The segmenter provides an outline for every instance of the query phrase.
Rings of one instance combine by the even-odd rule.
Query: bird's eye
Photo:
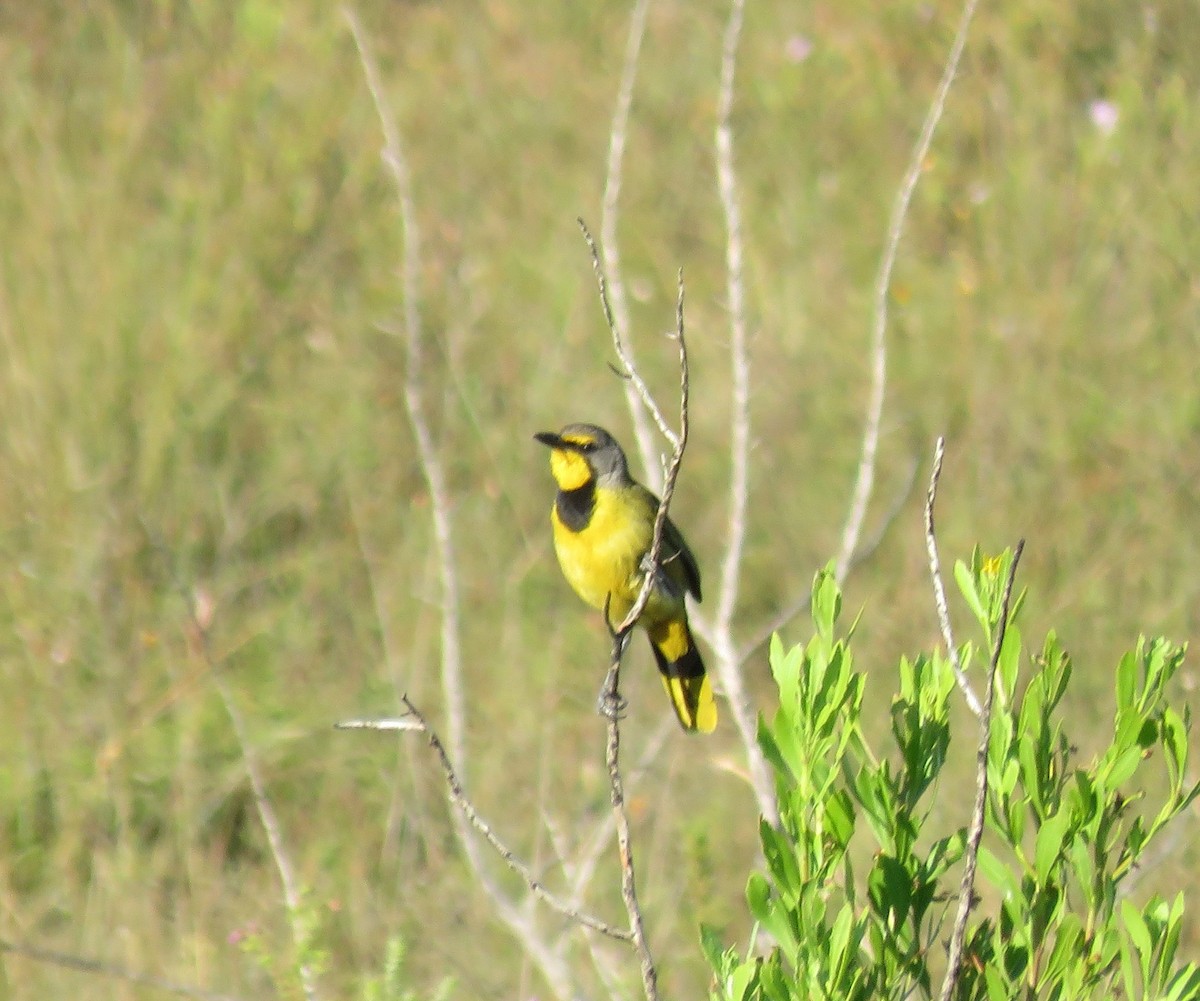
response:
[[[582,443],[581,448],[584,453],[594,453],[597,449],[597,444],[593,441],[587,441]]]

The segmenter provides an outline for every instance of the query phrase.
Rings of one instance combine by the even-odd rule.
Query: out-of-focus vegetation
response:
[[[0,933],[253,997],[270,988],[245,941],[286,963],[291,948],[278,884],[245,780],[242,755],[200,653],[185,594],[210,618],[214,655],[245,715],[328,959],[327,990],[345,997],[382,968],[390,937],[407,941],[406,975],[423,992],[454,976],[459,997],[532,996],[545,993],[471,881],[450,831],[440,778],[418,742],[332,733],[335,719],[395,711],[400,689],[438,716],[438,594],[426,491],[403,406],[399,222],[374,111],[344,19],[328,3],[7,4],[0,8],[0,734]],[[1200,347],[1199,14],[1193,3],[1027,2],[983,5],[912,210],[897,269],[875,522],[884,516],[938,431],[950,437],[938,528],[947,555],[1029,537],[1024,573],[1047,615],[1081,664],[1106,664],[1142,630],[1188,638],[1197,620],[1200,396],[1194,362]],[[548,539],[549,478],[531,432],[583,418],[629,433],[576,214],[596,219],[629,10],[624,4],[446,3],[362,5],[411,161],[420,224],[429,406],[454,489],[468,666],[469,790],[513,844],[553,872],[543,809],[582,827],[608,803],[594,697],[607,654],[604,632],[561,582]],[[754,389],[751,524],[740,606],[747,636],[802,591],[837,545],[858,454],[867,379],[870,294],[891,199],[950,41],[956,5],[906,1],[893,4],[750,4],[740,55],[734,126],[748,250]],[[652,2],[631,121],[620,230],[640,360],[663,394],[672,392],[674,355],[656,335],[671,326],[676,267],[687,269],[694,437],[673,510],[711,581],[726,520],[728,377],[723,224],[714,190],[712,136],[723,5]],[[694,929],[700,919],[736,938],[747,930],[741,890],[758,838],[737,739],[727,726],[708,741],[674,736],[636,792],[634,810],[647,919],[668,994],[693,995],[708,982]],[[846,588],[847,605],[871,610],[856,641],[860,665],[883,670],[937,640],[915,494]],[[0,984],[11,998],[159,996],[11,956],[0,958]],[[649,656],[637,649],[628,680],[630,742],[650,729],[662,707]],[[1186,837],[1144,882],[1195,890],[1195,862]],[[1063,710],[1086,722],[1113,678],[1077,675]],[[749,679],[764,708],[773,699],[764,649]],[[594,894],[593,907],[618,914],[614,878]],[[864,714],[886,720],[868,685]]]

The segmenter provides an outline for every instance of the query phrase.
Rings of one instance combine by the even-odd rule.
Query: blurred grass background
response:
[[[290,952],[281,898],[231,729],[189,625],[186,593],[211,610],[214,652],[245,715],[330,958],[327,989],[351,997],[396,932],[410,943],[409,973],[423,993],[451,974],[460,997],[545,996],[469,875],[451,834],[439,776],[420,743],[331,732],[333,720],[394,712],[400,689],[438,716],[438,588],[426,494],[401,396],[404,346],[384,329],[400,316],[400,229],[374,112],[344,19],[326,4],[141,2],[0,6],[0,557],[0,933],[251,997],[274,989],[239,941],[254,936],[284,964]],[[896,657],[938,641],[919,518],[933,436],[950,437],[938,522],[944,560],[1026,537],[1027,639],[1053,623],[1077,658],[1070,718],[1081,733],[1106,725],[1113,664],[1140,629],[1186,639],[1197,625],[1198,570],[1200,260],[1200,13],[1191,2],[983,4],[904,235],[892,305],[889,385],[873,521],[881,519],[919,460],[918,483],[877,551],[848,581],[847,609],[865,609],[857,647],[884,720]],[[558,577],[546,521],[551,482],[531,432],[583,418],[630,435],[576,215],[598,224],[608,128],[627,31],[628,5],[450,1],[360,5],[405,137],[421,227],[429,399],[455,497],[469,682],[469,787],[484,813],[529,857],[548,859],[541,810],[581,825],[607,808],[601,738],[592,703],[604,664],[603,633]],[[946,52],[959,8],[950,2],[787,4],[751,3],[740,52],[734,125],[747,239],[754,386],[751,527],[740,605],[747,636],[804,589],[836,548],[858,456],[867,380],[870,296],[891,200]],[[674,354],[655,335],[671,326],[676,267],[687,270],[695,436],[673,511],[714,583],[725,521],[728,401],[723,224],[715,194],[712,143],[723,4],[652,2],[633,109],[620,230],[640,361],[664,396],[674,391]],[[633,801],[650,931],[670,995],[703,991],[695,922],[746,932],[742,888],[757,845],[752,796],[733,771],[741,752],[728,725],[707,742],[674,735]],[[0,993],[13,998],[162,996],[10,956],[0,958]],[[630,679],[630,742],[660,718],[662,695],[639,642]],[[1194,890],[1196,860],[1187,840],[1147,881]],[[771,704],[764,652],[749,664],[755,697]],[[615,878],[601,877],[594,907],[616,914]]]

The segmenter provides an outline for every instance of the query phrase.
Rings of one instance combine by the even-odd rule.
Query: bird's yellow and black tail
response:
[[[651,644],[665,689],[681,724],[687,730],[708,733],[715,729],[717,722],[717,711],[706,669],[689,631],[686,619],[678,619],[648,627]]]

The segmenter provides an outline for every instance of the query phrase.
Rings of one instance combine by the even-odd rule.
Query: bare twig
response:
[[[649,0],[636,0],[631,16],[616,103],[609,132],[609,146],[605,184],[602,200],[600,230],[604,267],[611,287],[612,315],[608,317],[611,328],[624,334],[629,331],[631,324],[621,269],[617,230],[622,173],[631,107],[641,47],[645,33]],[[631,415],[640,456],[653,490],[661,487],[662,475],[647,412],[653,412],[653,405],[648,407],[636,386],[626,379],[624,388]],[[664,434],[663,422],[656,421]],[[631,365],[622,358],[627,371]]]
[[[565,916],[597,932],[622,941],[631,941],[631,934],[583,912],[578,908],[564,901],[549,890],[498,836],[490,824],[481,816],[468,797],[440,738],[423,714],[406,694],[401,699],[407,711],[405,716],[396,718],[347,720],[336,725],[337,729],[365,729],[381,731],[415,731],[424,733],[439,762],[445,778],[448,799],[486,840],[509,868],[520,876],[534,895]]]
[[[84,973],[94,974],[200,1001],[241,1001],[232,996],[179,983],[152,975],[136,972],[121,966],[107,963],[94,959],[28,944],[0,939],[0,953],[5,953]]]
[[[987,768],[996,674],[1008,625],[1011,597],[1017,569],[1024,547],[1024,539],[1020,539],[1015,547],[1005,586],[997,635],[989,666],[985,697],[980,723],[980,735],[977,756],[977,781],[976,794],[965,854],[958,909],[950,944],[948,966],[939,1001],[949,1001],[954,995],[961,973],[967,921],[974,904],[974,882],[984,823],[988,786]]]
[[[730,328],[730,472],[728,522],[714,613],[711,620],[699,613],[696,617],[696,629],[710,642],[716,655],[715,668],[734,724],[746,754],[751,785],[761,813],[773,824],[779,820],[772,776],[757,741],[756,712],[746,687],[733,628],[746,538],[749,491],[750,412],[750,374],[744,269],[744,248],[731,123],[738,47],[744,20],[745,0],[732,0],[722,46],[715,131],[715,155],[718,192],[726,227],[726,283]]]
[[[936,440],[934,458],[925,507],[925,536],[938,618],[950,661],[958,684],[970,709],[977,718],[982,714],[981,706],[962,668],[958,650],[954,641],[940,565],[935,532],[934,513],[937,489],[942,469],[945,441],[941,435]]]
[[[422,380],[423,342],[420,321],[420,248],[411,178],[395,118],[387,101],[378,69],[357,15],[349,7],[342,10],[351,31],[384,138],[383,160],[391,174],[397,196],[403,233],[402,285],[404,296],[404,336],[407,356],[403,395],[422,470],[428,488],[442,592],[441,625],[441,677],[447,716],[449,749],[460,768],[466,770],[466,717],[460,646],[460,605],[448,483],[425,410]],[[564,1001],[577,995],[562,951],[551,946],[536,926],[531,915],[521,910],[492,877],[464,814],[452,811],[456,833],[477,880],[491,899],[499,915],[522,944],[557,997]]]
[[[715,138],[717,185],[726,225],[726,264],[728,305],[730,322],[731,402],[729,515],[725,557],[722,565],[716,616],[717,629],[728,631],[735,609],[745,536],[748,499],[748,466],[750,442],[750,374],[743,266],[744,255],[731,123],[737,50],[744,17],[745,0],[732,0],[723,43]]]
[[[425,409],[423,378],[423,338],[420,313],[420,240],[410,174],[398,128],[385,95],[378,69],[356,14],[347,7],[342,12],[350,27],[384,138],[383,161],[391,173],[398,200],[403,236],[402,278],[406,364],[403,395],[431,502],[430,506],[442,586],[442,661],[450,746],[457,760],[463,761],[462,751],[465,734],[465,703],[461,682],[459,629],[460,609],[452,528],[450,493],[441,459],[436,449]]]
[[[936,129],[943,114],[947,98],[959,67],[969,28],[978,0],[966,0],[946,63],[894,203],[874,292],[874,315],[872,339],[872,375],[860,461],[850,507],[835,567],[835,578],[840,585],[845,577],[858,542],[873,488],[886,381],[886,333],[888,318],[888,302],[893,272],[908,211]]]
[[[632,841],[619,760],[620,753],[619,672],[628,634],[633,629],[645,608],[658,579],[664,529],[689,435],[689,371],[684,322],[684,286],[682,270],[678,274],[678,289],[675,336],[679,351],[680,383],[680,432],[673,437],[673,454],[667,470],[661,501],[656,516],[651,547],[646,559],[645,578],[637,599],[618,627],[610,627],[613,642],[611,664],[606,682],[607,702],[610,710],[607,715],[606,761],[610,779],[610,795],[616,829],[622,879],[622,897],[629,918],[634,947],[638,956],[646,1001],[658,1001],[657,972],[645,932],[643,918],[637,897]]]
[[[658,1001],[657,972],[645,932],[643,919],[637,896],[631,833],[619,763],[620,744],[619,713],[611,712],[607,718],[606,760],[610,779],[610,797],[615,819],[622,880],[621,885],[622,897],[630,923],[630,932],[638,959],[647,1001]],[[610,676],[614,693],[619,680],[620,649],[623,640],[618,639],[614,647],[614,656]]]
[[[619,326],[615,318],[609,297],[609,283],[597,246],[591,233],[583,219],[579,217],[577,221],[590,252],[602,307],[615,349],[623,369],[621,373],[627,385],[641,402],[673,449],[678,447],[678,436],[671,428],[654,400],[646,383],[638,371],[625,343]],[[646,468],[648,473],[659,468],[651,453],[651,458]]]
[[[568,864],[565,860],[571,887],[570,899],[577,905],[581,902],[588,886],[593,878],[600,859],[615,831],[615,816],[610,811],[599,820],[578,856]],[[646,742],[635,766],[625,775],[625,784],[632,788],[638,784],[659,757],[668,738],[678,725],[674,712],[669,710],[662,713],[659,723]]]

